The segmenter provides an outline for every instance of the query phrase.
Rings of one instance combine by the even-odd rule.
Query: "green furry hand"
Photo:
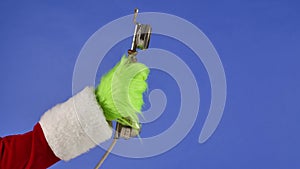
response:
[[[119,63],[114,66],[109,72],[102,77],[101,81],[96,90],[96,95],[98,103],[100,104],[103,110],[106,120],[111,121],[115,120],[120,123],[124,125],[130,126],[134,128],[139,128],[138,124],[139,124],[138,114],[141,113],[141,110],[144,103],[143,98],[143,94],[147,88],[147,84],[146,80],[150,71],[148,67],[141,63],[136,62],[134,63],[129,62],[127,56],[124,55],[121,59]]]

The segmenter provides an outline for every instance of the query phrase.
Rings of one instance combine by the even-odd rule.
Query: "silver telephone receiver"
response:
[[[134,11],[134,15],[133,22],[135,25],[135,29],[133,37],[132,42],[131,48],[128,51],[128,57],[130,62],[137,62],[136,56],[138,52],[137,53],[137,49],[144,50],[148,48],[149,46],[152,29],[151,25],[145,24],[141,24],[135,21],[138,13],[137,7]],[[108,149],[96,166],[95,169],[98,169],[103,163],[106,158],[113,148],[116,143],[117,139],[121,138],[128,139],[132,137],[136,137],[141,131],[141,124],[131,124],[137,127],[133,128],[128,126],[123,125],[117,122],[116,125],[115,133],[113,141]],[[127,120],[130,121],[130,119]]]

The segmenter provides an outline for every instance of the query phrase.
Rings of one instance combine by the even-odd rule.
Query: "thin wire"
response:
[[[95,167],[94,169],[99,169],[105,160],[108,156],[109,154],[112,150],[116,143],[118,138],[118,133],[119,125],[117,122],[116,127],[115,135],[113,141],[110,146],[107,150],[106,152],[102,157]]]
[[[117,140],[115,137],[114,139],[108,150],[106,152],[102,157],[101,159],[96,166],[95,169],[99,169],[109,154],[115,145],[117,141]]]

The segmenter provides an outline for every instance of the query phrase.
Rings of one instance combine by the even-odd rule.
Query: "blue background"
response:
[[[201,93],[201,100],[199,114],[195,124],[191,131],[183,141],[171,150],[158,156],[142,159],[132,159],[111,155],[104,163],[103,168],[171,168],[175,169],[188,168],[217,169],[221,168],[236,169],[240,168],[247,169],[259,168],[268,169],[293,169],[300,168],[300,139],[299,132],[300,110],[299,106],[300,90],[299,64],[300,48],[300,3],[295,0],[261,0],[243,1],[233,0],[223,1],[169,0],[159,1],[149,0],[139,1],[135,0],[69,1],[48,0],[44,1],[1,1],[0,2],[0,75],[1,79],[0,88],[0,136],[28,132],[45,111],[56,104],[64,101],[72,95],[72,78],[74,66],[78,55],[83,45],[92,34],[101,27],[111,21],[125,15],[132,14],[134,7],[139,7],[141,12],[163,12],[179,16],[191,22],[201,29],[213,43],[219,54],[225,70],[228,88],[227,100],[223,118],[214,135],[204,144],[198,144],[198,137],[209,109],[210,99],[210,86],[207,74],[201,62],[188,48],[176,40],[162,36],[154,35],[150,46],[165,49],[175,53],[183,59],[188,64],[195,74]],[[153,70],[149,78],[149,84],[150,90],[157,88],[164,90],[168,98],[168,105],[163,115],[157,121],[144,125],[143,136],[156,135],[170,126],[176,118],[179,108],[176,104],[180,102],[178,87],[175,81],[168,74]],[[96,148],[88,153],[68,162],[60,162],[54,165],[52,169],[69,168],[93,168],[104,152],[101,148]],[[98,77],[114,65],[119,58],[130,46],[130,39],[126,39],[113,48],[105,58],[103,66],[99,68]],[[145,109],[150,106],[147,100]]]

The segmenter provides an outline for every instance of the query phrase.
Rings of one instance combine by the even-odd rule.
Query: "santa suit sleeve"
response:
[[[44,113],[39,122],[32,131],[21,135],[8,136],[0,139],[0,169],[6,169],[17,168],[24,169],[43,169],[48,167],[60,160],[68,161],[86,152],[97,145],[109,139],[112,134],[112,130],[106,121],[103,112],[96,99],[94,89],[93,87],[86,87],[86,88],[65,102],[56,106]]]

